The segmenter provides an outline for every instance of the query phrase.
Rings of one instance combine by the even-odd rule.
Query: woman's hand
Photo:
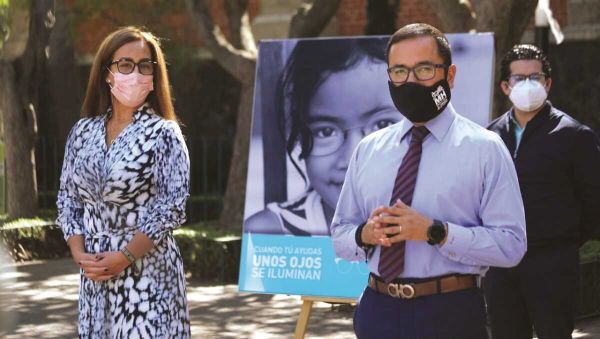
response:
[[[86,253],[85,251],[71,251],[71,255],[72,255],[74,261],[81,267],[81,262],[84,261],[95,261],[95,254]]]
[[[119,274],[130,265],[130,263],[123,253],[119,251],[114,252],[103,252],[92,255],[92,260],[82,260],[80,265],[84,272],[84,276],[95,281],[104,281],[112,279]]]
[[[72,257],[77,264],[81,267],[81,261],[96,261],[95,254],[87,253],[84,247],[84,239],[82,235],[75,235],[70,237],[67,241],[67,243],[71,251]]]

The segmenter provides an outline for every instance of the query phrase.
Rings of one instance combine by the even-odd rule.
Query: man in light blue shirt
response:
[[[368,136],[360,142],[351,159],[331,227],[335,251],[339,257],[349,260],[367,260],[371,275],[355,314],[355,331],[358,338],[486,338],[484,301],[477,283],[490,266],[510,267],[518,264],[526,250],[524,210],[516,174],[510,154],[499,137],[456,113],[449,101],[457,67],[451,63],[450,47],[446,38],[438,29],[425,24],[412,24],[399,29],[388,42],[389,89],[394,104],[407,119]]]

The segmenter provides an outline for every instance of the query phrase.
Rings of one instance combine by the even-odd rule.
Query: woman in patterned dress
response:
[[[58,212],[57,222],[61,227],[74,259],[81,268],[79,303],[79,338],[190,338],[190,330],[182,259],[171,232],[185,221],[185,205],[189,189],[189,157],[173,108],[164,57],[157,39],[150,33],[135,27],[124,27],[110,34],[101,44],[94,61],[81,114],[83,118],[73,127],[67,141],[57,202]]]

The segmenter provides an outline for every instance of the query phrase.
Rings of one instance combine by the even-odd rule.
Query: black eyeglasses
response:
[[[420,81],[424,81],[429,80],[435,77],[435,72],[437,68],[446,68],[446,65],[442,64],[422,63],[414,67],[398,66],[393,66],[387,69],[389,78],[392,82],[396,84],[400,84],[406,82],[409,77],[412,71],[416,79]]]
[[[537,72],[539,73],[533,73],[528,75],[518,74],[513,74],[509,76],[507,80],[509,84],[511,87],[519,83],[528,79],[531,81],[536,81],[542,83],[546,82],[546,74],[541,72]]]
[[[129,74],[133,72],[136,66],[137,66],[139,73],[143,75],[153,75],[154,71],[154,68],[157,63],[149,59],[143,59],[138,62],[137,63],[130,58],[125,57],[114,61],[109,64],[109,67],[116,63],[117,69],[120,73],[125,74]]]

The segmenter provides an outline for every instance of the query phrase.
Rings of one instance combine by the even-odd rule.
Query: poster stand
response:
[[[300,315],[297,322],[294,337],[294,339],[303,339],[307,328],[308,322],[310,318],[312,307],[315,301],[326,302],[331,303],[352,304],[356,304],[356,299],[348,298],[338,298],[324,297],[302,296],[301,299],[303,302],[301,309]]]

